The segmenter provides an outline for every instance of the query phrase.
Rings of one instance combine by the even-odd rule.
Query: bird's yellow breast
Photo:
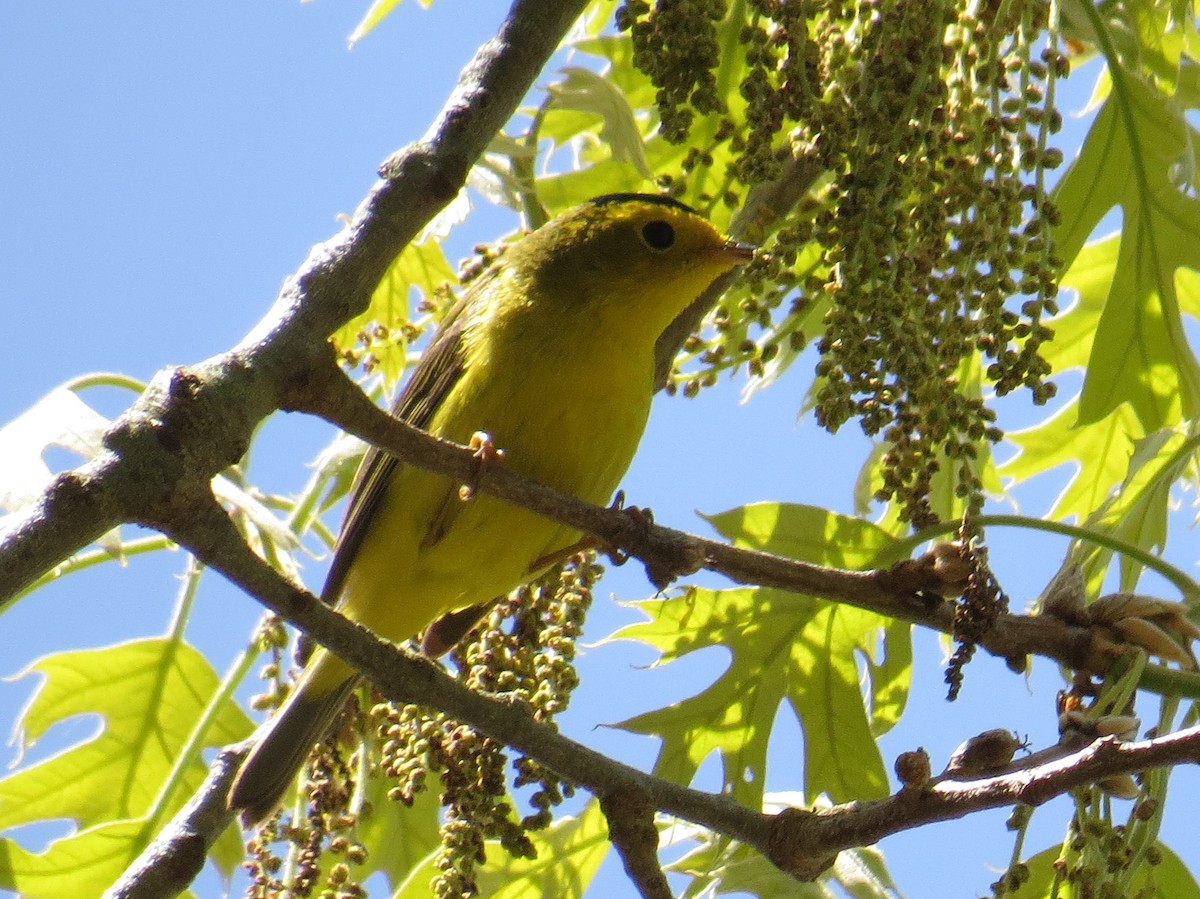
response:
[[[429,424],[431,433],[465,444],[475,432],[487,432],[504,455],[498,463],[592,503],[606,503],[631,461],[648,415],[653,379],[652,342],[608,341],[595,332],[614,325],[601,317],[565,316],[554,331],[527,328],[522,308],[503,309],[504,315],[480,320],[464,337],[470,363]],[[458,484],[411,466],[398,466],[347,576],[341,600],[350,616],[391,640],[410,638],[446,611],[489,600],[530,579],[534,561],[574,543],[579,533],[479,491],[469,503],[458,500]],[[444,529],[431,537],[431,522]]]

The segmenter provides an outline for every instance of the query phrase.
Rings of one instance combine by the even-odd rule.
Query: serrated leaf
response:
[[[1065,310],[1046,324],[1053,329],[1054,339],[1043,345],[1042,354],[1054,371],[1060,372],[1068,369],[1085,367],[1091,354],[1095,332],[1102,314],[1117,262],[1120,242],[1120,233],[1114,233],[1090,243],[1081,249],[1061,281],[1062,286],[1075,292],[1077,298]]]
[[[580,815],[558,819],[546,830],[529,834],[538,855],[533,859],[514,859],[495,841],[486,842],[487,861],[481,866],[478,877],[479,895],[500,899],[542,899],[549,896],[558,899],[576,899],[582,897],[609,849],[607,826],[597,801],[592,800]],[[428,899],[430,880],[439,873],[431,856],[413,870],[405,881],[392,895],[392,899]]]
[[[627,719],[616,726],[635,732],[658,736],[662,743],[654,774],[679,783],[689,783],[708,754],[718,752],[723,766],[723,789],[749,808],[760,805],[764,786],[767,746],[779,705],[786,700],[804,731],[804,785],[810,796],[824,791],[838,801],[881,797],[887,793],[887,780],[863,702],[856,653],[871,651],[887,621],[880,616],[774,590],[745,588],[720,591],[692,590],[681,596],[635,603],[651,620],[620,629],[611,639],[636,639],[660,649],[663,664],[704,648],[722,646],[732,653],[729,667],[706,689],[669,707]]]
[[[905,556],[904,546],[885,530],[870,522],[809,505],[765,502],[740,507],[712,516],[703,516],[723,536],[737,545],[827,566],[861,570],[889,566]],[[899,720],[907,701],[912,659],[911,629],[903,622],[891,622],[883,632],[882,656],[869,647],[861,654],[869,673],[871,729],[875,737],[884,734]]]
[[[1007,435],[1020,451],[1000,468],[1001,473],[1021,481],[1064,464],[1076,469],[1046,515],[1056,519],[1075,517],[1091,528],[1147,550],[1164,546],[1173,488],[1193,467],[1198,441],[1185,427],[1167,428],[1142,437],[1140,423],[1130,406],[1122,406],[1101,422],[1074,426],[1074,400],[1044,422],[1028,430]],[[1113,550],[1093,546],[1082,560],[1090,590],[1095,591],[1106,571]],[[1132,589],[1141,573],[1141,565],[1122,556],[1121,589]]]
[[[863,569],[890,564],[902,558],[903,546],[891,534],[870,522],[811,505],[788,503],[762,502],[733,508],[724,512],[701,516],[724,537],[738,545],[817,564],[850,569]]]
[[[636,639],[659,649],[661,665],[708,647],[724,647],[731,655],[729,666],[704,690],[667,708],[640,715],[617,725],[630,731],[657,735],[662,743],[655,774],[687,784],[709,753],[718,752],[723,768],[724,788],[740,803],[757,808],[762,802],[767,747],[779,705],[786,700],[804,731],[804,783],[807,794],[827,793],[837,801],[886,795],[888,782],[871,730],[887,728],[903,706],[909,663],[908,629],[873,613],[769,588],[692,589],[678,596],[635,603],[650,620],[621,629],[609,639]],[[767,503],[733,510],[708,519],[728,538],[775,553],[842,567],[870,567],[896,550],[896,540],[871,524],[811,507]],[[872,658],[879,649],[880,632],[896,631],[885,645],[885,662],[866,666],[868,679],[879,674],[886,682],[867,687],[884,698],[874,721],[864,707],[860,658]]]
[[[1123,215],[1122,236],[1102,315],[1096,331],[1079,408],[1080,421],[1090,423],[1101,420],[1123,403],[1130,403],[1147,431],[1196,415],[1200,407],[1200,369],[1184,333],[1174,281],[1176,269],[1200,267],[1200,201],[1180,191],[1172,176],[1189,151],[1190,129],[1177,102],[1123,72],[1114,77],[1113,90],[1101,106],[1080,154],[1054,193],[1063,219],[1054,236],[1062,258],[1072,262],[1090,233],[1110,210],[1120,205]]]
[[[141,817],[152,807],[197,721],[218,688],[218,678],[205,658],[193,646],[155,637],[98,649],[49,654],[24,671],[45,676],[16,724],[23,748],[33,745],[51,726],[77,715],[98,715],[104,723],[98,734],[0,780],[0,829],[38,821],[67,818],[86,830]],[[203,746],[219,746],[245,738],[253,726],[237,704],[227,701],[204,736]],[[162,812],[171,815],[201,783],[207,770],[199,757],[187,767]],[[64,863],[74,864],[78,851],[77,835],[55,843],[41,857],[53,865],[58,851],[64,853]],[[139,844],[127,846],[129,858],[138,853],[153,834],[143,829]],[[107,832],[109,852],[115,832],[133,840],[121,829]],[[240,855],[240,839],[235,838],[235,856]]]
[[[0,841],[0,887],[18,892],[25,899],[77,899],[82,896],[98,896],[111,886],[141,851],[137,847],[144,837],[145,822],[139,821],[117,821],[86,829],[69,837],[55,841],[44,853],[31,853],[10,840]]]
[[[1200,899],[1200,886],[1187,866],[1174,851],[1159,841],[1156,846],[1162,855],[1162,863],[1155,865],[1143,864],[1138,867],[1127,887],[1126,896],[1144,896],[1148,899]],[[1062,852],[1061,846],[1054,846],[1039,853],[1026,861],[1029,877],[1016,891],[1008,894],[1014,899],[1049,899],[1055,875],[1054,864]],[[1055,895],[1062,895],[1061,888]]]
[[[1069,465],[1076,470],[1049,510],[1048,516],[1058,519],[1074,516],[1085,518],[1104,503],[1113,489],[1125,475],[1133,448],[1132,441],[1143,433],[1134,411],[1130,406],[1122,406],[1101,421],[1084,425],[1078,423],[1076,397],[1043,422],[1028,429],[1009,433],[1006,438],[1018,447],[1018,453],[999,467],[1000,474],[1021,482],[1062,465]]]
[[[547,90],[551,98],[550,107],[581,112],[602,119],[598,137],[609,146],[614,160],[628,162],[646,179],[651,179],[653,174],[648,166],[641,133],[628,101],[611,80],[582,67],[570,66],[561,70],[565,78],[548,86]]]
[[[5,462],[0,468],[0,510],[15,510],[36,498],[53,477],[53,473],[42,457],[50,447],[61,447],[79,455],[81,462],[92,459],[102,448],[102,437],[110,424],[109,420],[91,408],[71,390],[59,387],[53,390],[27,410],[0,429],[0,458]],[[116,559],[121,556],[121,540],[119,527],[98,538],[97,543]],[[5,516],[0,515],[0,530],[4,524]]]
[[[597,802],[592,800],[580,815],[559,819],[549,829],[531,835],[538,856],[533,859],[514,859],[497,846],[489,846],[489,859],[479,878],[480,894],[498,899],[540,899],[551,896],[567,899],[582,897],[609,849],[607,824]]]
[[[0,829],[61,817],[74,821],[80,830],[51,844],[41,853],[31,853],[9,839],[0,844],[0,884],[28,895],[45,897],[98,895],[149,842],[168,817],[183,804],[208,773],[199,757],[187,767],[154,821],[142,819],[155,802],[195,724],[218,688],[218,678],[205,658],[189,645],[156,637],[97,649],[56,653],[35,661],[24,673],[39,673],[44,677],[16,724],[23,749],[31,746],[54,725],[76,715],[99,715],[104,724],[98,734],[0,780]],[[236,704],[227,701],[205,735],[202,746],[217,746],[243,739],[251,730],[250,721]],[[242,856],[241,837],[232,826],[220,836],[210,855],[227,875]],[[93,890],[84,885],[93,883],[103,886]]]
[[[906,629],[870,612],[771,589],[743,588],[718,591],[695,589],[677,597],[637,603],[650,620],[618,631],[611,639],[640,640],[659,649],[661,665],[703,648],[721,646],[731,653],[730,665],[708,688],[673,706],[623,721],[625,729],[659,736],[663,744],[654,771],[679,783],[688,783],[709,753],[718,753],[724,768],[725,790],[753,809],[762,803],[768,741],[780,703],[786,700],[804,731],[804,785],[809,796],[824,792],[837,800],[872,797],[887,793],[887,779],[871,728],[885,730],[904,705],[910,648]],[[741,545],[841,568],[868,568],[888,560],[898,545],[890,535],[867,522],[800,505],[760,503],[708,517],[721,534]],[[882,717],[872,720],[865,711],[858,659],[875,657],[881,631],[896,630],[884,647],[884,663],[868,666],[868,677],[881,676],[886,683],[870,684],[885,699],[875,704]]]
[[[1147,550],[1163,549],[1166,540],[1172,490],[1194,464],[1197,451],[1200,447],[1200,438],[1182,427],[1166,428],[1135,441],[1124,480],[1114,497],[1087,520],[1086,525],[1117,537],[1123,541]],[[1134,560],[1122,556],[1120,589],[1129,590],[1135,587],[1143,567]],[[1112,550],[1097,550],[1097,559],[1107,560]],[[1096,561],[1084,562],[1085,569],[1095,567]],[[1099,573],[1093,570],[1091,581],[1096,583]]]

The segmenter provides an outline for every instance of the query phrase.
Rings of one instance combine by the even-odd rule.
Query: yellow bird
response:
[[[719,276],[750,259],[753,249],[726,239],[692,209],[666,196],[616,194],[598,197],[553,220],[514,244],[468,288],[446,317],[394,405],[392,415],[434,434],[465,445],[478,432],[486,432],[513,470],[597,505],[608,501],[632,459],[646,423],[654,389],[655,342],[671,321]],[[415,637],[436,621],[443,630],[426,639],[426,648],[447,649],[475,620],[475,614],[454,614],[489,601],[540,575],[549,562],[581,537],[577,531],[486,494],[462,502],[458,484],[371,449],[359,468],[323,595],[345,615],[393,642]],[[356,672],[334,655],[318,647],[286,702],[262,727],[230,790],[229,804],[248,823],[262,820],[276,807],[316,742],[323,738],[357,681]]]

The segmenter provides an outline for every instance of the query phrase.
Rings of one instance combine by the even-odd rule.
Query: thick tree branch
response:
[[[156,526],[194,553],[199,561],[218,571],[275,612],[335,652],[373,682],[381,694],[395,702],[420,704],[439,710],[474,727],[535,760],[567,780],[603,797],[616,793],[645,794],[653,806],[756,844],[766,837],[767,820],[759,813],[740,807],[727,798],[665,782],[602,755],[536,722],[524,706],[475,693],[454,681],[435,663],[409,654],[335,612],[312,595],[287,580],[250,549],[214,498],[196,495],[189,498],[190,516],[156,522]],[[163,854],[176,846],[190,857],[197,847],[190,824],[184,840],[170,836],[175,821],[159,841],[163,849],[152,856],[152,862],[185,871],[188,861],[167,860]],[[208,819],[207,838],[211,844],[233,817],[226,811]],[[212,796],[193,800],[196,806],[212,810]],[[142,878],[130,871],[124,880],[134,884]]]

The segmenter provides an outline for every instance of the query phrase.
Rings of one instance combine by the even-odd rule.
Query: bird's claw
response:
[[[489,433],[478,431],[472,435],[467,447],[472,450],[475,461],[475,469],[470,480],[459,487],[458,496],[461,501],[468,502],[474,498],[477,486],[489,467],[501,461],[504,456],[504,450],[496,447]]]

